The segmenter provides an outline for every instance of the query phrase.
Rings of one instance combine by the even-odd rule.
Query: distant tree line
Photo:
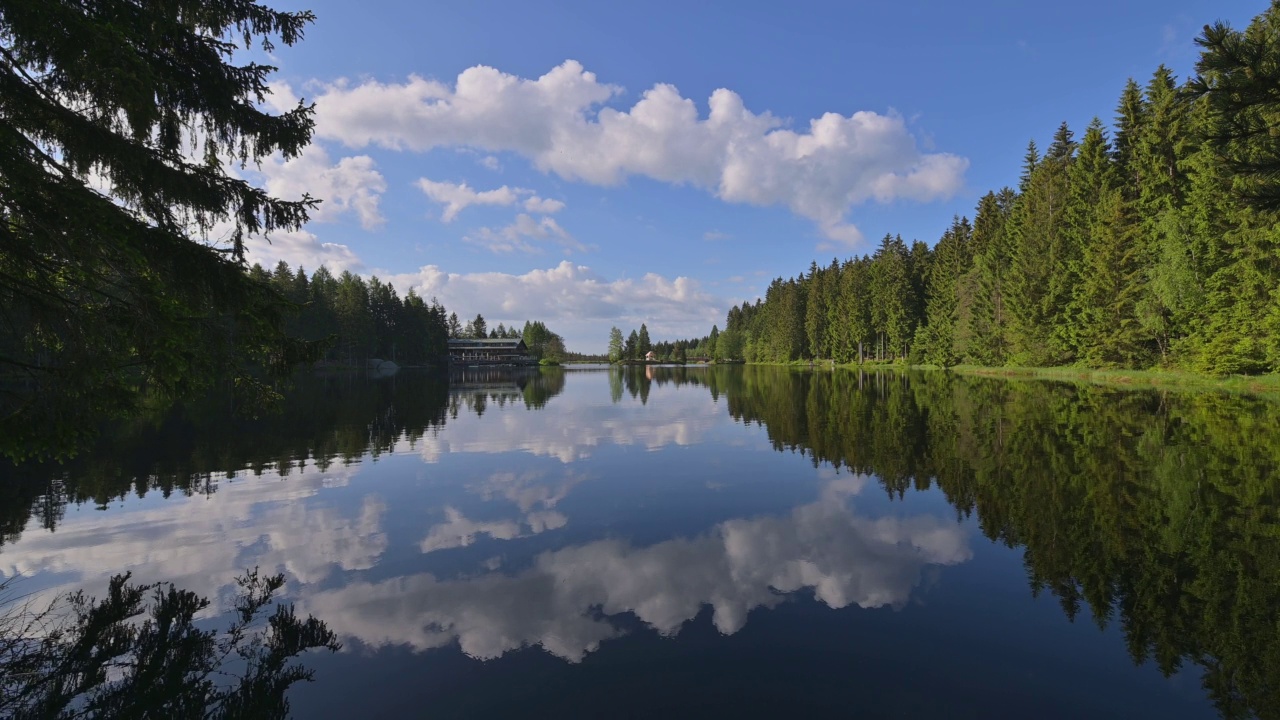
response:
[[[722,334],[717,327],[713,326],[711,333],[700,338],[668,341],[652,341],[646,325],[642,323],[639,331],[634,330],[624,339],[622,332],[618,327],[611,327],[607,358],[611,363],[638,361],[643,360],[653,351],[655,361],[674,363],[683,363],[699,359],[726,359],[717,354],[717,340]]]
[[[464,325],[436,299],[424,300],[412,288],[402,299],[391,284],[373,276],[367,280],[347,271],[336,277],[323,265],[309,277],[301,266],[296,271],[281,260],[271,272],[256,264],[248,270],[251,277],[270,285],[294,305],[295,311],[286,321],[285,329],[291,336],[311,341],[329,340],[330,346],[323,358],[327,362],[358,365],[371,358],[391,360],[401,365],[439,364],[447,360],[448,340],[454,338],[500,338],[523,339],[534,358],[560,361],[566,354],[563,338],[539,321],[526,321],[522,330],[501,324],[491,329],[481,313]]]
[[[402,365],[437,363],[447,359],[448,320],[444,306],[434,299],[428,303],[411,289],[402,299],[391,284],[373,276],[367,280],[347,271],[336,277],[323,265],[309,278],[303,268],[293,270],[282,260],[270,272],[255,264],[249,271],[252,278],[268,282],[296,306],[296,312],[286,322],[286,331],[293,336],[309,340],[333,339],[324,360],[357,365],[371,358],[392,360]]]
[[[539,321],[527,321],[520,335],[528,348],[531,355],[539,360],[559,362],[564,360],[567,353],[563,338],[558,334],[547,328],[545,324]]]
[[[1280,3],[1275,3],[1243,33],[1220,24],[1205,29],[1197,77],[1180,86],[1167,67],[1159,67],[1144,88],[1130,79],[1121,95],[1112,132],[1095,117],[1079,141],[1064,122],[1043,154],[1030,143],[1018,186],[987,193],[978,203],[973,220],[957,217],[933,247],[886,234],[873,254],[811,267],[805,275],[772,281],[763,299],[731,309],[715,354],[757,362],[897,360],[938,364],[1179,368],[1203,372],[1256,374],[1280,370],[1280,155],[1280,96]]]

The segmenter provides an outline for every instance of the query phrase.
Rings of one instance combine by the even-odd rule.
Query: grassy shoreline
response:
[[[908,365],[900,363],[878,362],[834,364],[829,360],[819,361],[795,361],[787,363],[750,363],[752,364],[799,368],[825,369],[904,370],[949,371],[959,374],[994,378],[1084,383],[1129,389],[1200,390],[1211,390],[1254,395],[1280,395],[1280,375],[1243,376],[1239,375],[1217,376],[1185,371],[1162,370],[1098,369],[1074,367],[998,367],[962,365],[945,368],[935,365]]]
[[[950,368],[955,373],[987,377],[1077,382],[1117,387],[1180,390],[1212,390],[1259,395],[1280,394],[1280,375],[1245,376],[1241,375],[1216,376],[1185,371],[1108,369],[1104,370],[1072,367],[1036,368],[967,366],[963,365]]]

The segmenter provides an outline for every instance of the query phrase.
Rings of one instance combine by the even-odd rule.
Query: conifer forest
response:
[[[1280,371],[1280,140],[1273,131],[1280,123],[1280,6],[1272,6],[1244,31],[1208,25],[1198,42],[1202,50],[1195,77],[1181,81],[1162,65],[1144,82],[1128,81],[1111,112],[1104,108],[1083,131],[1061,124],[1044,143],[1029,142],[1017,186],[994,189],[982,196],[971,218],[958,216],[934,244],[887,234],[872,253],[811,266],[798,276],[775,278],[762,299],[729,310],[725,331],[746,361],[781,362],[822,358],[844,363],[875,359],[937,365],[1081,366],[1096,368],[1167,368],[1215,374],[1260,374]]]

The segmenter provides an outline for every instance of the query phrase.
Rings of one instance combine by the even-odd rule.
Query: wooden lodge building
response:
[[[522,339],[500,338],[459,338],[448,340],[448,346],[450,365],[458,367],[496,365],[531,365],[536,363]]]

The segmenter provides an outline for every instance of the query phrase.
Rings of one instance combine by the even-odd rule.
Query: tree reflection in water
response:
[[[1130,391],[1085,385],[976,378],[944,373],[809,372],[770,367],[612,368],[600,386],[613,403],[647,403],[647,412],[659,412],[650,390],[667,385],[703,387],[734,420],[764,428],[773,447],[870,478],[892,499],[932,488],[940,489],[960,517],[974,516],[987,539],[1022,550],[1031,593],[1051,593],[1069,619],[1089,615],[1099,626],[1120,626],[1134,662],[1152,661],[1168,675],[1187,663],[1201,666],[1204,688],[1225,717],[1280,717],[1280,531],[1280,402],[1211,392]],[[535,410],[563,391],[569,371],[543,371],[518,382],[484,376],[450,386],[447,378],[411,373],[376,381],[345,376],[306,380],[289,398],[283,416],[244,426],[223,420],[217,402],[174,409],[119,429],[104,448],[63,469],[23,468],[0,480],[0,532],[12,540],[34,514],[46,528],[56,527],[66,502],[106,503],[132,492],[215,492],[219,478],[239,473],[288,472],[303,460],[324,467],[390,451],[403,442],[428,442],[450,418],[516,402]],[[642,547],[579,545],[612,552],[619,568],[668,546]],[[557,412],[557,439],[601,438],[600,432],[573,434],[574,414]],[[596,593],[583,596],[622,609],[640,607],[643,600]],[[422,581],[423,593],[446,596],[458,589],[444,581]],[[322,602],[324,594],[314,596],[316,612],[335,610]],[[713,550],[715,534],[697,540]],[[381,602],[374,584],[367,601]],[[451,542],[442,533],[430,548]]]
[[[16,601],[0,612],[0,716],[20,720],[48,720],[68,718],[217,718],[227,720],[279,720],[289,716],[288,689],[299,681],[311,681],[313,672],[292,660],[310,649],[340,650],[335,634],[314,617],[297,618],[291,605],[277,605],[263,627],[256,621],[272,603],[273,594],[285,583],[282,575],[264,577],[256,569],[237,579],[240,590],[233,622],[223,633],[197,628],[196,618],[209,604],[206,599],[168,584],[131,585],[128,574],[113,576],[104,599],[96,600],[76,592],[49,608],[35,610]]]

